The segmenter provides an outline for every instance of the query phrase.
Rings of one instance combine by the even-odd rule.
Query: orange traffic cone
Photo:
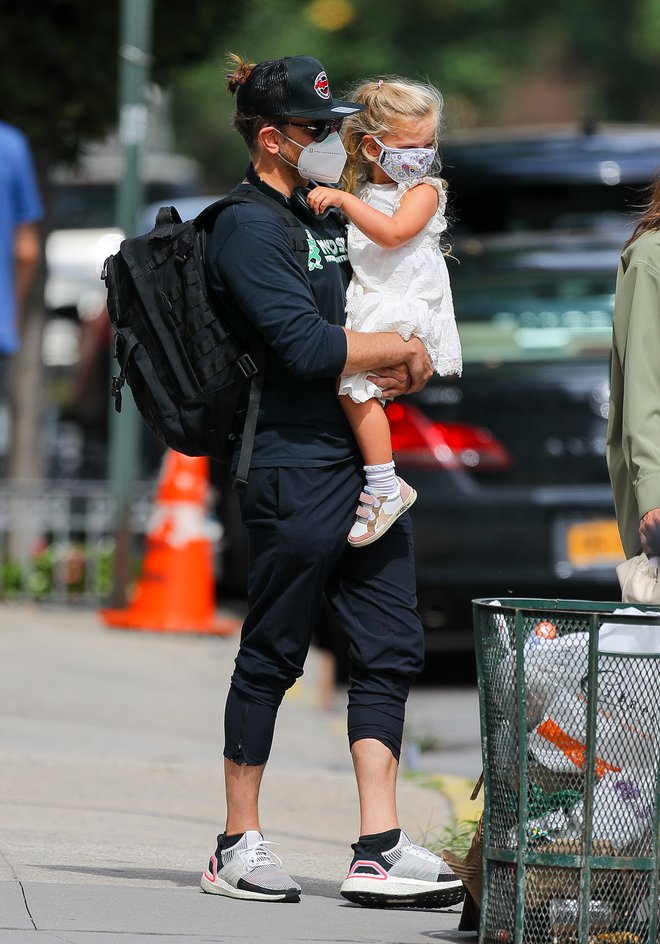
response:
[[[107,625],[119,628],[151,630],[161,632],[188,632],[212,634],[228,634],[238,631],[240,619],[216,619],[211,546],[206,511],[209,489],[209,460],[204,457],[189,457],[168,449],[164,459],[157,492],[155,508],[147,537],[142,573],[129,607],[122,610],[101,609],[100,616]]]

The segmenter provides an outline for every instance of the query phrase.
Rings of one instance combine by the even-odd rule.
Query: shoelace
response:
[[[402,847],[402,851],[410,851],[414,854],[429,861],[435,862],[442,861],[438,856],[427,849],[418,845],[410,843]]]
[[[280,844],[273,842],[265,840],[259,840],[252,848],[248,850],[245,858],[245,862],[248,869],[254,869],[260,865],[271,864],[275,864],[278,868],[282,868],[282,861],[277,855],[264,847]]]

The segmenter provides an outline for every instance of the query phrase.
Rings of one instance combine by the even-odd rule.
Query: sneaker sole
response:
[[[416,880],[391,878],[386,880],[362,879],[348,879],[341,885],[340,894],[348,900],[366,907],[388,907],[407,908],[426,907],[443,908],[458,904],[464,899],[465,891],[463,883],[459,880],[440,885]]]
[[[364,547],[374,542],[382,537],[403,513],[405,513],[414,503],[417,497],[417,493],[415,489],[411,488],[411,493],[406,501],[391,517],[385,526],[376,533],[362,540],[353,541],[348,537],[348,543],[353,547]]]
[[[203,873],[200,883],[201,889],[206,893],[239,899],[278,902],[300,902],[300,891],[292,888],[281,892],[265,893],[254,892],[237,888],[218,877],[214,882]]]

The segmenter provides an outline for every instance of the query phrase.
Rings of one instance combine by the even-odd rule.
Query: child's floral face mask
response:
[[[404,183],[425,176],[430,170],[436,158],[436,148],[394,148],[386,146],[376,137],[372,136],[374,141],[381,147],[381,153],[378,159],[378,164],[387,175],[397,183]]]

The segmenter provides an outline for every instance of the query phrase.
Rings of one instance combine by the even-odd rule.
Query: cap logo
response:
[[[328,100],[330,97],[329,83],[326,72],[322,71],[317,76],[314,82],[314,90],[321,99]]]

